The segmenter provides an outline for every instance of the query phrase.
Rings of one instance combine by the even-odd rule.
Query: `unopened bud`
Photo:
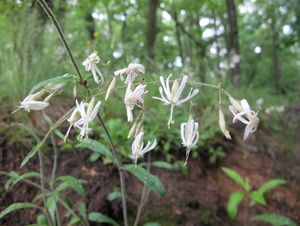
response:
[[[219,126],[221,131],[227,139],[231,139],[230,133],[229,132],[226,128],[226,124],[224,115],[222,110],[220,107],[219,112]]]
[[[244,111],[243,110],[243,109],[239,101],[235,100],[233,97],[229,97],[229,100],[232,105],[234,108],[235,109],[240,112]]]
[[[87,116],[88,114],[89,116],[94,108],[95,104],[95,97],[93,97],[90,102],[88,106],[87,112]]]
[[[116,77],[115,75],[109,86],[106,93],[105,100],[107,100],[110,94],[113,90],[115,86],[116,82]]]

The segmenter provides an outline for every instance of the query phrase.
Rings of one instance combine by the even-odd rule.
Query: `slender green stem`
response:
[[[38,154],[39,158],[40,176],[41,189],[43,202],[46,214],[47,221],[50,226],[54,225],[53,224],[47,207],[46,196],[45,180],[44,169],[43,155],[41,151],[39,149]]]
[[[168,129],[170,129],[171,124],[175,123],[173,121],[173,114],[174,106],[175,105],[171,104],[170,117],[169,115],[168,125]]]
[[[56,18],[49,7],[45,1],[46,0],[38,0],[39,3],[43,9],[54,25],[62,42],[65,47],[69,57],[80,79],[80,83],[83,84],[83,76],[82,76],[74,58],[72,53],[60,26]]]
[[[51,133],[51,137],[52,145],[54,152],[54,156],[52,172],[50,186],[53,193],[54,188],[54,184],[56,172],[58,159],[58,151],[56,142],[55,137],[52,131]],[[61,226],[60,219],[59,210],[58,212],[58,207],[56,207],[56,216],[57,226]]]
[[[141,213],[142,213],[142,210],[146,202],[147,192],[148,190],[146,186],[144,184],[143,189],[140,201],[137,212],[136,218],[134,224],[134,226],[138,226],[139,221]],[[150,173],[151,163],[151,151],[148,155],[148,162],[147,169]]]
[[[41,6],[48,16],[53,23],[64,46],[78,75],[80,79],[80,84],[84,86],[89,95],[89,97],[91,93],[85,82],[83,81],[83,77],[80,72],[78,67],[74,59],[73,55],[67,42],[65,38],[61,28],[55,16],[45,1],[46,0],[38,0]],[[112,148],[112,151],[115,157],[117,166],[119,171],[120,181],[122,193],[122,202],[123,210],[124,226],[128,226],[127,213],[126,195],[125,184],[125,180],[122,169],[122,164],[117,152],[114,144],[110,134],[102,119],[100,114],[98,112],[97,116],[108,138]]]

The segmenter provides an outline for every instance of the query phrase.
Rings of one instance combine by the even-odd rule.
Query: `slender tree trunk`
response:
[[[88,32],[90,40],[94,40],[95,36],[94,37],[95,31],[95,24],[94,19],[91,14],[91,12],[89,12],[85,15],[86,27],[86,28]]]
[[[154,50],[156,34],[157,26],[156,16],[157,10],[159,4],[159,0],[149,0],[149,5],[148,18],[148,22],[147,41],[147,52],[148,56],[150,59],[154,59]]]
[[[276,22],[275,18],[272,18],[271,26],[272,36],[272,60],[273,68],[272,66],[273,71],[273,75],[275,83],[275,85],[278,89],[280,87],[281,73],[280,71],[279,58],[278,54],[277,49],[279,45],[278,44],[278,33],[276,30]]]
[[[233,84],[236,88],[239,88],[240,82],[240,65],[239,61],[240,57],[239,47],[238,36],[238,30],[237,17],[236,8],[234,0],[226,0],[227,9],[229,25],[229,32],[230,30],[229,37],[229,47],[228,51],[230,58],[230,64],[232,76],[232,80]]]
[[[179,55],[181,57],[181,61],[183,66],[185,65],[185,60],[183,52],[182,44],[181,39],[180,31],[178,19],[178,15],[176,11],[174,11],[173,18],[175,22],[175,31],[176,39],[178,47]]]

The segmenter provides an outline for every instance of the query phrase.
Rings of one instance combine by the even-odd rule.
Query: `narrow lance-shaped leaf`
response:
[[[158,194],[162,196],[163,195],[165,194],[165,190],[158,177],[156,176],[155,176],[145,169],[139,166],[135,167],[137,166],[131,164],[129,165],[125,165],[124,168],[126,170],[132,174],[145,184],[149,189]]]
[[[33,94],[34,93],[41,88],[45,87],[47,85],[51,84],[53,85],[63,83],[72,82],[76,82],[77,77],[74,75],[69,74],[65,74],[60,76],[59,76],[43,81],[38,83],[30,90],[29,94]]]
[[[102,144],[100,142],[90,139],[84,139],[81,143],[76,146],[76,148],[87,148],[91,150],[101,154],[112,161],[114,161],[114,157],[110,150]]]
[[[241,176],[238,173],[231,169],[224,167],[222,167],[222,171],[236,183],[242,187],[245,188],[245,183]]]
[[[293,221],[286,217],[281,215],[273,214],[263,213],[265,214],[260,214],[253,217],[252,220],[261,221],[268,223],[274,226],[297,226],[297,224]]]
[[[1,212],[0,215],[0,219],[4,217],[6,215],[16,210],[27,208],[34,208],[42,210],[43,209],[39,206],[31,203],[16,203],[12,204]]]
[[[238,207],[240,203],[243,199],[245,195],[246,194],[240,191],[238,191],[233,193],[232,193],[229,199],[227,207],[227,211],[231,219],[235,219],[237,216],[238,211]]]
[[[55,191],[59,192],[68,188],[70,188],[74,190],[79,193],[79,194],[84,195],[85,190],[84,189],[82,185],[79,180],[74,177],[70,176],[61,176],[56,179],[57,182],[58,180],[62,181],[62,183],[56,187]]]
[[[89,212],[88,218],[91,222],[92,221],[100,223],[107,223],[115,226],[119,226],[119,224],[111,218],[103,214],[95,212],[91,212],[90,214]]]
[[[280,185],[286,184],[287,182],[286,180],[280,179],[275,179],[271,180],[262,185],[257,191],[263,195],[264,194],[268,191]]]

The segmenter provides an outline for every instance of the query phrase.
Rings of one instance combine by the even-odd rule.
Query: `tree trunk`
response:
[[[276,30],[276,22],[275,18],[272,18],[271,26],[272,38],[272,61],[273,66],[272,68],[273,72],[273,76],[275,83],[275,85],[278,89],[280,86],[281,73],[280,71],[279,58],[278,54],[277,49],[279,45],[278,40],[278,34]]]
[[[237,88],[239,88],[240,82],[240,54],[239,50],[238,33],[237,17],[236,8],[234,0],[226,0],[227,9],[229,25],[229,47],[228,52],[230,59],[230,64],[232,76],[232,81],[233,85]]]
[[[178,47],[179,55],[181,58],[181,62],[184,67],[185,63],[185,59],[184,57],[182,45],[181,38],[179,25],[177,12],[174,10],[173,18],[175,22],[175,31],[176,39]]]
[[[159,3],[159,0],[149,0],[149,5],[148,18],[148,22],[147,41],[147,52],[148,56],[150,59],[154,59],[154,49],[156,34],[157,25],[156,20],[156,14]]]

